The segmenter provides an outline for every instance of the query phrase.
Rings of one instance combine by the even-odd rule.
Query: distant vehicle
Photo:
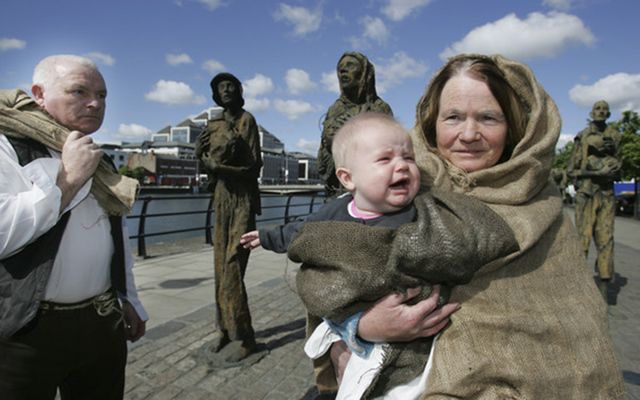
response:
[[[634,215],[635,193],[631,192],[621,192],[616,195],[616,215]]]

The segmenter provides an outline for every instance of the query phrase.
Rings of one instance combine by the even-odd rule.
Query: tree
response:
[[[619,121],[612,122],[610,125],[622,133],[621,148],[621,153],[623,158],[622,173],[622,179],[627,180],[640,177],[640,117],[636,111],[624,111],[622,117]]]
[[[120,175],[122,175],[130,177],[136,179],[141,183],[142,183],[145,175],[145,172],[143,167],[137,167],[132,170],[127,166],[124,165],[120,167],[118,171]]]
[[[564,147],[559,150],[556,150],[556,153],[553,165],[554,169],[566,171],[573,149],[573,145],[574,145],[573,141],[569,141]]]

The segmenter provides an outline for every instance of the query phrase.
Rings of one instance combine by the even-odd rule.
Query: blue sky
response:
[[[217,0],[41,0],[11,0],[4,2],[0,19],[0,88],[30,88],[32,69],[42,57],[66,52],[94,58],[106,79],[109,93],[104,125],[94,136],[101,141],[141,141],[167,125],[175,125],[213,105],[208,84],[213,75],[223,70],[233,73],[243,82],[246,105],[260,124],[284,141],[288,151],[316,152],[323,115],[339,94],[334,70],[339,56],[346,51],[362,51],[376,65],[378,94],[391,105],[397,118],[408,128],[414,125],[415,106],[429,79],[448,56],[462,52],[500,53],[528,64],[557,103],[563,118],[562,143],[584,127],[592,104],[603,97],[612,105],[612,119],[619,119],[622,109],[640,110],[640,57],[638,53],[640,3],[636,0],[353,0],[283,1]]]

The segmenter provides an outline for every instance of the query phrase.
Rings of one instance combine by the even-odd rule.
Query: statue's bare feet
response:
[[[229,343],[229,339],[226,333],[220,330],[216,330],[213,334],[213,338],[210,345],[209,350],[214,353],[218,352]]]
[[[224,352],[224,356],[225,362],[230,363],[236,363],[242,360],[251,354],[255,349],[255,344],[251,345],[247,345],[241,341],[231,341],[225,348]]]

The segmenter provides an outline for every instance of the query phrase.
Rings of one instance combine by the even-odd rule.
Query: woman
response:
[[[425,185],[466,194],[482,201],[504,218],[516,234],[520,250],[479,270],[470,283],[452,288],[451,300],[463,306],[451,316],[451,324],[441,333],[433,350],[433,366],[428,372],[426,388],[422,398],[467,398],[482,399],[511,398],[615,399],[624,396],[624,386],[608,331],[606,307],[594,284],[571,221],[563,212],[561,199],[549,176],[561,122],[557,107],[526,66],[499,56],[462,55],[452,59],[437,73],[417,107],[417,123],[412,136]],[[364,313],[358,325],[358,336],[373,341],[417,338],[415,330],[423,321],[389,313],[388,304],[377,304]]]

